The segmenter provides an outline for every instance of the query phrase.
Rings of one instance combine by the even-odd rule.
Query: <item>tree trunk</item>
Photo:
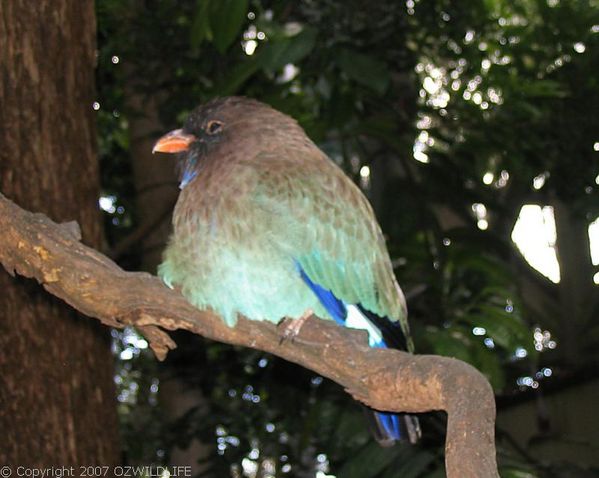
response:
[[[0,191],[27,208],[44,213],[59,221],[75,220],[80,224],[84,241],[97,248],[101,243],[101,225],[97,204],[99,180],[92,109],[95,53],[95,22],[93,2],[63,0],[12,1],[0,2],[0,166]],[[112,361],[108,331],[77,315],[73,309],[48,294],[34,282],[12,278],[0,270],[0,429],[2,433],[0,464],[39,466],[113,465],[119,461],[119,446]],[[48,252],[40,248],[40,255]]]
[[[159,136],[167,132],[166,128],[159,122],[157,98],[148,98],[137,92],[133,85],[125,85],[127,93],[127,106],[129,121],[130,143],[133,178],[137,194],[136,201],[137,213],[141,224],[149,222],[155,222],[162,217],[162,221],[142,239],[141,269],[155,274],[157,266],[161,261],[162,253],[171,229],[171,213],[178,195],[178,191],[175,169],[176,162],[171,157],[167,158],[152,154],[153,145]]]
[[[582,215],[571,212],[572,207],[557,199],[552,204],[554,208],[557,237],[556,246],[561,275],[559,296],[561,308],[561,314],[558,333],[558,346],[562,348],[562,355],[566,363],[579,366],[584,363],[586,358],[585,347],[589,346],[585,341],[585,331],[590,329],[595,318],[593,314],[598,296],[596,287],[593,283],[593,267],[590,252],[590,242],[588,233],[589,221]]]

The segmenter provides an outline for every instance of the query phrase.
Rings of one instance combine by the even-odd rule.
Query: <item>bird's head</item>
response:
[[[258,101],[242,97],[228,97],[215,99],[198,107],[191,112],[181,129],[174,130],[161,137],[154,145],[153,152],[170,153],[177,153],[181,164],[180,188],[182,189],[198,174],[203,162],[215,158],[219,161],[227,161],[235,157],[237,152],[251,150],[259,150],[273,140],[275,135],[292,132],[304,136],[303,131],[293,119]]]

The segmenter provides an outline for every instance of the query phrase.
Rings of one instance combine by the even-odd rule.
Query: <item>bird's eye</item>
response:
[[[224,124],[220,121],[214,120],[208,122],[206,128],[206,132],[209,134],[214,134],[218,132],[222,129],[223,125]]]

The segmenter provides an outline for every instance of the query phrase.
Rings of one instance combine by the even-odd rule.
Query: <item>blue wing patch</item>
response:
[[[343,302],[337,298],[335,296],[332,292],[313,282],[307,275],[298,263],[296,261],[296,266],[302,279],[314,293],[318,298],[321,303],[334,320],[341,326],[345,326],[345,321],[347,314],[347,310]]]

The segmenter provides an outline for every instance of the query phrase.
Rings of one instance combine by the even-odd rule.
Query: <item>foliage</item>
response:
[[[126,212],[107,216],[108,237],[113,245],[139,223],[128,165],[129,123],[145,113],[127,106],[128,91],[158,99],[162,123],[176,126],[196,104],[218,95],[243,94],[261,99],[298,119],[310,136],[362,186],[371,199],[386,233],[399,280],[408,296],[417,350],[465,359],[485,373],[500,396],[512,396],[527,388],[515,379],[532,375],[548,364],[558,371],[565,360],[559,348],[534,350],[533,328],[558,327],[567,317],[554,318],[556,287],[525,266],[509,237],[522,204],[566,201],[574,215],[588,222],[599,214],[595,178],[599,172],[593,145],[597,139],[599,6],[594,2],[549,0],[458,2],[439,0],[372,2],[245,0],[181,2],[170,0],[98,0],[99,63],[98,67],[100,147],[105,193],[114,194]],[[167,459],[169,447],[195,436],[216,446],[207,463],[218,476],[241,476],[249,462],[261,466],[258,476],[312,476],[318,470],[346,476],[441,476],[443,427],[437,416],[425,419],[425,441],[421,448],[376,449],[364,429],[359,410],[339,388],[306,371],[257,353],[193,340],[192,356],[177,362],[180,375],[203,392],[210,406],[193,410],[176,424],[161,424],[155,407],[146,407],[144,419],[130,406],[123,410],[125,430],[143,423],[155,430],[153,447],[167,450],[162,457],[137,448],[135,434],[125,435],[132,459]],[[548,469],[506,449],[501,454],[507,476],[539,476]],[[525,295],[527,281],[539,282],[545,306]],[[487,230],[478,229],[475,204],[485,205]],[[595,361],[597,333],[584,343]],[[140,254],[132,251],[124,260],[134,268]],[[153,379],[140,374],[133,380],[148,385]],[[533,188],[533,179],[543,176],[544,187]],[[480,180],[489,172],[493,179],[489,185]],[[136,359],[132,368],[145,367],[143,359]]]

